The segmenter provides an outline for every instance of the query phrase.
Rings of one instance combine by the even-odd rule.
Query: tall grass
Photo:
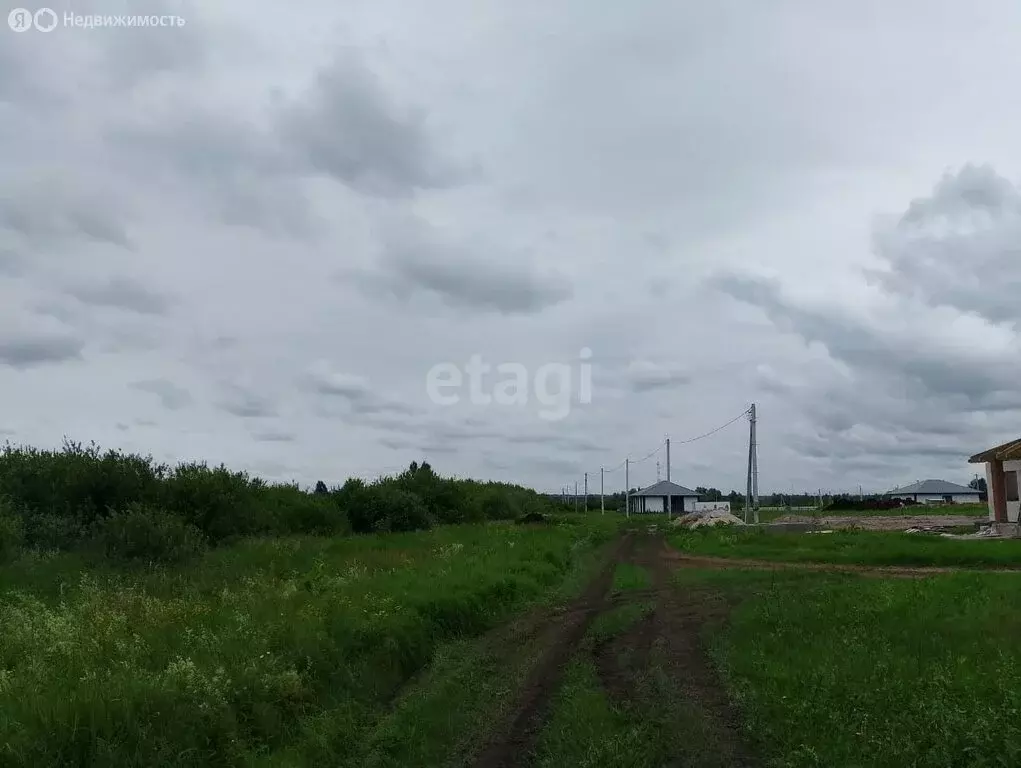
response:
[[[248,540],[207,552],[189,566],[129,571],[110,569],[81,572],[77,556],[29,554],[0,571],[0,667],[0,764],[7,766],[92,765],[124,766],[275,765],[358,765],[365,743],[392,698],[446,640],[476,635],[557,586],[588,550],[610,536],[610,527],[591,524],[532,527],[507,525],[446,527],[427,532],[330,539],[302,537]]]
[[[909,581],[812,574],[746,574],[735,572],[697,577],[729,583],[728,589],[755,597],[742,602],[713,646],[751,730],[774,767],[803,768],[827,766],[924,767],[950,766],[1009,766],[1021,764],[1021,644],[1021,577],[1001,574],[961,574]]]
[[[992,567],[1006,567],[1021,566],[1021,540],[960,540],[922,534],[859,531],[824,534],[778,534],[732,527],[675,531],[669,534],[668,540],[680,550],[695,554],[781,561],[824,562],[845,564]]]

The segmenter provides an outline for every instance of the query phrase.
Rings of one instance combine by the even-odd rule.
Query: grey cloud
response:
[[[958,173],[944,175],[930,196],[913,201],[907,211],[895,224],[878,227],[874,237],[874,250],[885,266],[868,272],[869,277],[878,285],[887,290],[919,298],[931,304],[942,305],[977,314],[994,322],[1018,323],[1021,319],[1017,298],[1021,290],[1021,193],[1015,185],[988,166],[966,165]]]
[[[245,118],[198,104],[183,102],[174,104],[163,114],[139,113],[131,123],[112,126],[107,133],[107,143],[117,149],[117,156],[127,172],[142,167],[165,174],[170,172],[183,193],[194,195],[195,184],[202,191],[200,207],[226,224],[253,227],[269,234],[308,237],[318,232],[321,223],[314,211],[299,177],[300,171],[274,135]]]
[[[253,433],[253,438],[260,442],[293,442],[296,437],[293,433],[280,431],[266,431]]]
[[[33,240],[49,241],[83,239],[130,248],[131,243],[124,226],[114,212],[120,206],[115,200],[108,197],[99,189],[85,190],[53,178],[33,181],[8,179],[6,189],[0,191],[0,226]]]
[[[590,453],[607,451],[607,446],[598,441],[582,437],[552,434],[510,434],[501,438],[508,443],[519,445],[540,445],[548,448],[562,451],[581,452]]]
[[[193,403],[193,398],[187,390],[166,379],[149,379],[134,382],[130,385],[132,389],[156,395],[165,409],[172,410],[179,410]]]
[[[220,409],[232,415],[242,418],[258,418],[271,417],[277,415],[276,407],[270,399],[240,385],[232,384],[225,387],[226,393],[217,404]]]
[[[345,413],[359,420],[375,423],[386,424],[386,417],[393,418],[399,424],[403,418],[417,413],[418,409],[398,399],[381,394],[365,378],[336,372],[331,370],[328,365],[320,363],[311,367],[302,378],[305,388],[324,398],[340,401],[345,408]],[[333,414],[327,405],[325,413]]]
[[[168,29],[160,27],[138,27],[129,34],[114,28],[97,29],[93,32],[101,41],[107,75],[116,87],[130,88],[161,74],[196,73],[208,62],[209,41],[204,38],[205,25],[199,23],[195,6],[183,0],[150,0],[146,7],[147,15],[176,15],[186,20],[184,27],[175,27],[172,34],[167,34]]]
[[[376,270],[355,276],[371,292],[387,294],[405,301],[413,295],[421,293],[437,297],[449,306],[511,315],[536,313],[567,300],[574,292],[561,275],[541,273],[517,255],[510,253],[489,253],[492,249],[478,244],[472,247],[442,242],[440,235],[423,225],[393,224],[382,233],[383,256]]]
[[[393,437],[383,437],[378,440],[379,443],[384,446],[393,450],[399,450],[404,451],[414,449],[416,446],[416,442],[408,439]]]
[[[685,385],[691,381],[691,375],[685,370],[677,366],[665,366],[649,361],[635,361],[629,368],[625,374],[627,382],[632,391],[639,393],[667,389],[676,389]]]
[[[0,275],[4,275],[10,277],[16,277],[21,276],[26,273],[27,260],[17,252],[9,249],[0,248]]]
[[[882,329],[865,326],[859,321],[843,314],[838,308],[803,307],[787,299],[776,281],[737,275],[724,275],[709,281],[712,286],[742,301],[759,307],[781,329],[798,335],[808,343],[816,342],[825,346],[831,356],[857,369],[870,369],[879,374],[907,377],[909,386],[920,387],[924,392],[941,395],[963,395],[977,403],[1002,391],[1012,389],[1019,365],[1008,359],[983,359],[969,350],[951,350],[937,345],[936,338],[916,339],[899,337]]]
[[[351,53],[342,55],[321,71],[304,101],[291,106],[281,116],[279,129],[282,139],[310,169],[327,174],[351,187],[367,193],[388,196],[403,196],[418,188],[445,187],[457,178],[435,154],[427,134],[424,115],[397,107],[388,97],[379,79]]]
[[[66,335],[30,334],[19,338],[0,338],[0,364],[19,369],[25,369],[40,365],[61,363],[81,359],[84,344],[81,339]]]
[[[74,286],[67,289],[67,293],[84,304],[95,306],[115,308],[147,315],[163,315],[172,307],[172,301],[166,296],[150,289],[131,279],[122,277],[114,277],[100,283]]]

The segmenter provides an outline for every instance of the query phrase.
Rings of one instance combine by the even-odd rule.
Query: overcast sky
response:
[[[511,481],[554,492],[590,473],[590,489],[599,490],[599,469],[648,455],[668,434],[673,440],[672,479],[683,484],[743,488],[748,424],[743,418],[708,439],[682,444],[758,405],[760,489],[884,489],[930,477],[967,483],[969,454],[1021,435],[1021,100],[1021,6],[1016,1],[712,2],[593,3],[589,0],[307,0],[299,10],[260,0],[197,4],[68,0],[49,7],[78,14],[173,13],[185,26],[0,32],[0,439],[54,448],[66,436],[169,460],[202,459],[301,484],[377,475],[425,458],[441,473]],[[488,364],[519,363],[529,372],[524,405],[473,402],[466,377],[455,406],[432,401],[426,381],[431,367],[448,362],[464,370],[474,354]],[[550,362],[573,374],[570,412],[555,420],[538,398]],[[633,467],[632,486],[654,483],[661,453]],[[494,373],[480,381],[483,397],[508,376]],[[623,469],[606,474],[607,490],[623,487]],[[591,403],[579,388],[591,365]]]

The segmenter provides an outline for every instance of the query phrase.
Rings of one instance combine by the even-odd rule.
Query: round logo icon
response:
[[[11,10],[8,16],[8,23],[11,29],[16,32],[22,32],[27,31],[33,27],[33,15],[31,11],[23,8],[16,8]]]
[[[48,32],[53,30],[57,25],[58,21],[56,13],[52,9],[46,8],[41,8],[34,14],[33,19],[35,28],[43,32]]]

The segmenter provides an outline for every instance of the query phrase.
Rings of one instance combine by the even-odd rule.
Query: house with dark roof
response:
[[[988,449],[971,457],[969,463],[985,463],[990,521],[994,523],[1018,523],[1021,510],[1019,498],[1019,472],[1021,472],[1021,438]]]
[[[698,492],[668,481],[661,481],[631,494],[629,500],[629,512],[638,514],[651,513],[665,513],[669,510],[673,513],[680,514],[694,510],[694,504],[698,499]]]
[[[980,501],[980,491],[975,489],[942,480],[929,479],[886,492],[883,496],[888,498],[909,499],[919,502],[932,503],[976,503]]]

